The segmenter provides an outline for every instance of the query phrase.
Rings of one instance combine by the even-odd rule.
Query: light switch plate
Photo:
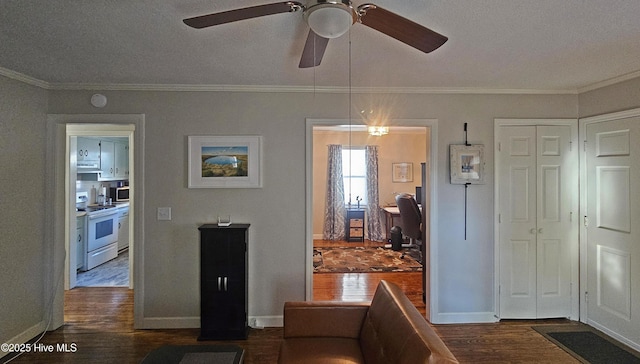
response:
[[[167,221],[171,220],[171,207],[159,207],[157,210],[157,220],[163,221]]]

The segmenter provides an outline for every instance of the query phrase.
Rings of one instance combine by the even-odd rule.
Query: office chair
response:
[[[410,239],[410,244],[404,244],[401,246],[408,248],[417,247],[422,244],[422,219],[421,212],[416,201],[411,194],[404,193],[396,196],[396,202],[400,213],[402,233]],[[404,258],[405,253],[403,252],[401,258]]]

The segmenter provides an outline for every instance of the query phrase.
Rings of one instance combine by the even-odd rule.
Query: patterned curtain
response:
[[[383,231],[381,215],[381,210],[379,206],[378,170],[378,146],[371,146],[367,145],[365,149],[366,167],[367,204],[367,213],[368,217],[367,222],[369,240],[374,241],[384,241],[385,235]]]
[[[345,229],[345,224],[346,208],[345,210],[344,184],[342,166],[342,145],[328,145],[327,182],[327,187],[325,209],[323,235],[323,239],[328,240],[342,240],[346,238]]]

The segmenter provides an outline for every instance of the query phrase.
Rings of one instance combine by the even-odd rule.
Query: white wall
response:
[[[10,342],[30,339],[43,329],[45,310],[49,301],[45,294],[46,289],[44,276],[47,253],[45,243],[45,188],[44,184],[45,164],[45,123],[47,104],[47,92],[37,87],[32,86],[0,76],[0,185],[3,186],[0,197],[0,342]],[[7,353],[0,352],[0,357]]]
[[[305,118],[345,118],[349,106],[345,94],[173,92],[102,91],[110,99],[105,109],[95,109],[88,104],[92,91],[51,91],[49,113],[144,113],[146,122],[145,200],[144,285],[144,317],[166,318],[197,317],[199,313],[197,224],[214,221],[218,215],[231,215],[234,221],[251,223],[249,256],[250,262],[250,316],[281,316],[283,301],[305,299]],[[493,118],[560,118],[577,116],[577,97],[573,95],[485,95],[417,94],[396,96],[390,111],[392,117],[401,119],[434,118],[439,120],[438,129],[438,192],[438,257],[439,267],[435,313],[445,320],[451,315],[482,316],[494,313],[493,286]],[[186,143],[188,135],[262,135],[264,143],[264,187],[260,189],[186,189]],[[487,145],[486,185],[469,187],[468,240],[463,238],[464,188],[448,184],[448,144],[463,143],[463,122],[469,122],[469,142]],[[374,104],[388,95],[354,95],[354,104]],[[156,207],[172,206],[173,221],[156,221]]]

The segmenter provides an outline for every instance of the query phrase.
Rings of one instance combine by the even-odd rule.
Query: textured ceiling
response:
[[[415,21],[449,37],[449,41],[433,53],[425,54],[361,24],[355,24],[347,35],[330,42],[321,65],[314,69],[301,69],[297,67],[308,30],[300,12],[280,14],[197,30],[182,24],[183,18],[242,7],[274,2],[254,0],[139,0],[133,1],[111,0],[0,0],[0,68],[26,75],[54,86],[73,84],[102,85],[237,85],[305,87],[344,87],[349,86],[371,88],[556,90],[573,91],[615,78],[640,74],[640,0],[373,0],[375,4]],[[365,1],[353,1],[356,6]]]

